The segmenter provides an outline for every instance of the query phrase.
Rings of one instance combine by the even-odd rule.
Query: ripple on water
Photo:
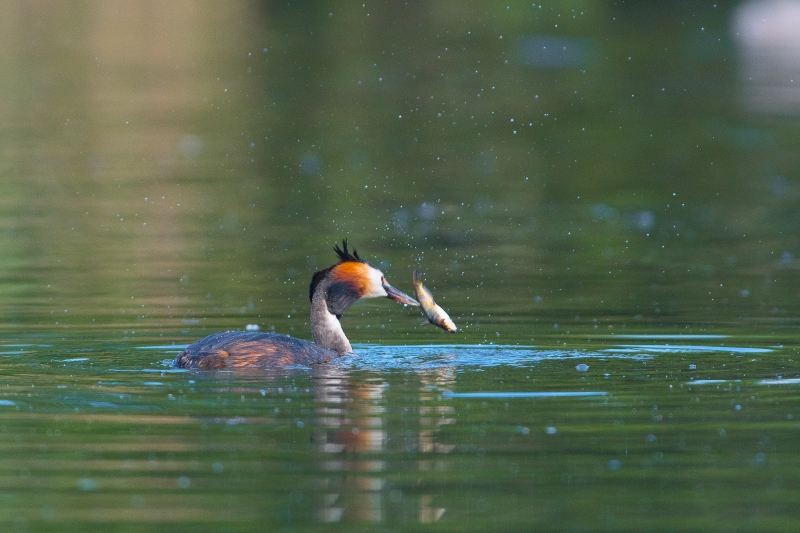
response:
[[[598,338],[611,339],[637,339],[660,340],[676,340],[719,339],[730,338],[730,335],[708,334],[620,334],[616,334],[614,335],[604,335],[598,336]]]
[[[740,379],[729,380],[723,379],[700,379],[694,380],[688,382],[687,384],[692,385],[707,385],[727,383],[740,383],[743,381]]]
[[[760,385],[793,385],[800,384],[800,378],[789,378],[787,379],[763,379],[757,382]]]
[[[757,353],[771,353],[773,349],[763,348],[724,346],[687,345],[667,344],[662,345],[654,344],[621,344],[616,348],[603,349],[602,352],[640,352],[663,353],[682,353],[705,352],[744,353],[754,354]]]
[[[455,392],[448,390],[442,390],[442,396],[444,399],[455,398],[474,398],[497,399],[541,398],[589,397],[606,396],[609,393],[602,391],[534,391],[512,392],[489,391],[469,392]]]
[[[134,349],[139,350],[144,350],[167,351],[172,351],[179,352],[185,350],[190,344],[173,344],[171,345],[159,345],[143,346],[139,346]]]
[[[468,367],[523,366],[548,360],[584,359],[589,358],[609,359],[618,358],[635,360],[650,359],[654,356],[647,354],[622,354],[603,351],[537,349],[532,346],[508,345],[423,345],[385,346],[366,344],[354,345],[355,355],[341,357],[332,364],[363,369],[385,370],[398,369],[433,369],[447,366]]]

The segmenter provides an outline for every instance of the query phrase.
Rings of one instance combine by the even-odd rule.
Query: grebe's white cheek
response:
[[[371,298],[386,297],[387,293],[383,286],[383,274],[379,271],[375,269],[371,269],[369,273],[369,282],[367,291],[361,298]]]

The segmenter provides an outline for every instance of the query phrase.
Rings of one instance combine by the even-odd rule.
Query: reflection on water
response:
[[[436,455],[449,453],[455,447],[436,442],[436,433],[441,425],[455,423],[455,419],[445,416],[452,414],[454,408],[438,404],[432,390],[453,383],[452,371],[426,372],[416,375],[420,382],[419,396],[410,403],[419,405],[413,419],[417,424],[416,430],[405,431],[401,438],[388,435],[384,391],[390,384],[375,378],[350,384],[347,371],[331,366],[325,366],[312,369],[315,412],[313,443],[318,451],[332,455],[320,461],[318,468],[327,475],[317,480],[316,485],[321,492],[317,514],[323,522],[338,522],[342,520],[379,522],[385,520],[386,498],[396,503],[404,499],[406,509],[409,499],[417,502],[419,523],[438,521],[445,512],[444,508],[433,507],[433,494],[404,495],[399,489],[387,489],[387,480],[383,477],[388,469],[385,457],[391,453],[403,453],[417,455],[419,459],[410,461],[405,467],[421,471],[441,471],[448,468],[448,463]],[[430,459],[426,454],[435,454]]]
[[[384,449],[387,436],[384,427],[382,393],[385,384],[380,381],[351,386],[348,381],[346,373],[332,368],[314,369],[315,428],[313,440],[315,448],[331,457],[320,462],[318,467],[321,472],[331,472],[330,476],[319,479],[319,488],[322,492],[318,514],[324,522],[337,522],[344,518],[354,520],[381,521],[384,517],[382,512],[384,481],[380,474],[386,469],[385,462],[379,459]]]

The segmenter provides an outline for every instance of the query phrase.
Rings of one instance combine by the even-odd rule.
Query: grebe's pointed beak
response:
[[[386,297],[393,300],[405,305],[418,306],[420,305],[418,301],[386,283],[383,283],[383,289],[386,291],[387,295]]]

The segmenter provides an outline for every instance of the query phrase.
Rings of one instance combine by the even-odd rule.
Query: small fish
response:
[[[413,285],[417,299],[425,315],[430,323],[452,333],[456,332],[457,328],[446,312],[441,307],[436,304],[430,291],[422,284],[422,273],[415,270],[413,273]]]

